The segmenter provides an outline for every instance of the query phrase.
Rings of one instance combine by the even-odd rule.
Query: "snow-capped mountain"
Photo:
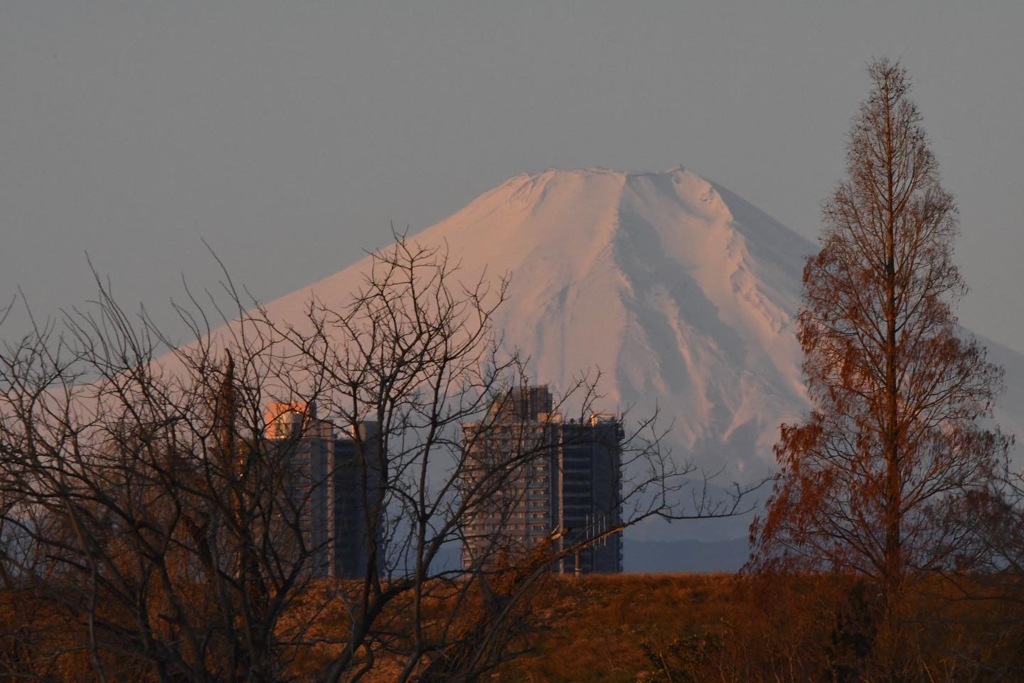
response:
[[[452,216],[409,238],[425,245],[445,245],[470,283],[482,274],[512,274],[508,300],[495,317],[506,344],[529,358],[533,380],[558,390],[570,386],[581,371],[601,369],[602,410],[631,409],[633,416],[648,416],[657,408],[662,424],[673,423],[669,441],[674,457],[718,475],[716,485],[757,482],[774,468],[773,448],[782,422],[799,419],[808,409],[793,318],[800,304],[802,264],[816,246],[723,187],[681,168],[659,173],[623,173],[604,169],[556,170],[516,176],[485,193]],[[677,544],[676,555],[689,557],[694,550],[679,538],[717,540],[743,537],[750,517],[726,521],[691,523],[684,529],[659,525],[631,530],[633,542],[644,538],[657,549],[630,554],[629,569],[653,572],[667,551],[656,542]],[[362,283],[371,261],[368,257],[348,268],[266,305],[267,315],[283,323],[302,324],[311,295],[332,306],[343,306]],[[988,342],[992,360],[1006,368],[1006,391],[996,409],[996,421],[1020,442],[1024,426],[1024,355]],[[719,569],[736,569],[745,558],[745,543],[724,544]],[[695,568],[684,561],[678,569]]]
[[[509,299],[495,317],[506,343],[529,358],[534,381],[567,388],[582,370],[601,370],[602,409],[631,409],[633,416],[650,415],[657,407],[662,423],[673,423],[670,442],[675,458],[693,461],[708,472],[721,472],[718,483],[753,482],[771,470],[779,423],[800,418],[809,406],[803,385],[793,317],[800,303],[802,263],[816,246],[725,188],[682,168],[656,173],[624,173],[603,169],[557,170],[513,176],[445,220],[409,238],[428,245],[445,244],[469,281],[483,273],[512,275]],[[342,306],[361,283],[370,261],[368,257],[348,268],[266,305],[270,317],[279,321],[301,322],[312,293],[328,304]],[[1020,435],[1024,424],[1019,408],[1024,400],[1024,355],[988,342],[993,360],[1006,368],[1006,389],[995,415],[1005,431]]]
[[[671,422],[673,455],[721,473],[722,482],[754,480],[768,472],[780,421],[797,418],[808,406],[802,383],[792,317],[799,303],[801,266],[814,245],[727,190],[679,167],[668,172],[630,174],[598,169],[554,171],[512,177],[445,220],[410,238],[426,244],[446,244],[470,280],[485,268],[492,274],[511,273],[509,300],[496,317],[506,343],[529,357],[535,381],[565,388],[581,370],[601,369],[602,406],[609,410],[631,408],[635,415],[648,415],[657,407],[662,421]],[[369,260],[364,260],[309,287],[267,304],[272,319],[300,319],[311,292],[329,304],[341,304],[358,285]]]

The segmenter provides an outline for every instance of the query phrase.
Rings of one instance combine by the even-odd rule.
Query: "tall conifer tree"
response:
[[[824,230],[819,253],[808,260],[803,273],[804,299],[797,321],[807,387],[814,409],[804,422],[783,425],[775,451],[780,469],[764,515],[751,527],[755,565],[853,571],[877,584],[887,613],[892,617],[909,578],[949,564],[959,553],[955,539],[942,522],[948,510],[970,492],[987,486],[1005,461],[1009,441],[998,430],[980,426],[1002,384],[1002,370],[986,360],[985,349],[959,329],[952,308],[967,290],[951,257],[958,216],[952,196],[940,186],[937,161],[929,148],[918,110],[908,96],[910,85],[904,68],[883,59],[868,68],[874,87],[854,120],[847,149],[847,176],[823,207]]]

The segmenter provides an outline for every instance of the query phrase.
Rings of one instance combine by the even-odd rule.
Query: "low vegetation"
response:
[[[621,576],[558,580],[547,586],[548,593],[538,599],[540,620],[533,651],[496,671],[491,681],[689,682],[694,681],[888,681],[892,670],[902,681],[1018,681],[1024,679],[1024,652],[1018,647],[1024,634],[1024,605],[1007,598],[1006,589],[1016,586],[994,585],[992,576],[966,582],[934,577],[908,603],[895,641],[885,632],[879,595],[862,582],[848,577],[748,577],[728,575]]]
[[[1018,681],[1024,679],[1024,605],[1020,583],[990,575],[971,578],[934,576],[908,602],[897,634],[887,633],[879,593],[855,578],[818,575],[757,577],[720,575],[631,575],[548,578],[540,584],[528,607],[517,614],[517,628],[509,633],[506,655],[517,655],[480,677],[490,681],[688,682],[873,681],[892,680],[913,681]],[[95,671],[81,622],[25,595],[0,594],[0,669],[8,674],[50,680],[93,679]],[[306,640],[291,652],[280,680],[314,680],[344,645],[347,622],[336,582],[326,579],[311,587],[280,621],[281,630],[298,626]],[[103,667],[109,681],[156,680],[151,669],[107,650]],[[397,653],[391,663],[383,647],[379,660],[364,680],[387,681],[400,674],[403,660]],[[478,602],[475,608],[464,610],[464,630],[484,634],[486,612]],[[403,613],[398,603],[387,619],[395,628],[394,653],[402,652]],[[418,681],[448,680],[442,666],[419,671]],[[451,612],[440,601],[431,607],[439,616]],[[459,590],[450,590],[449,600],[466,599]]]

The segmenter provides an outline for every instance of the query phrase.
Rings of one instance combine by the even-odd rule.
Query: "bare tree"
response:
[[[823,208],[825,228],[819,253],[808,260],[803,274],[804,302],[797,319],[808,391],[816,407],[803,423],[783,425],[775,453],[780,469],[764,514],[751,529],[755,567],[828,568],[858,573],[874,581],[889,619],[894,619],[908,579],[951,564],[959,554],[955,537],[944,523],[944,507],[988,486],[1004,465],[1009,441],[997,429],[981,426],[1001,385],[1002,370],[986,360],[985,348],[961,333],[951,308],[966,290],[951,255],[958,217],[953,199],[939,184],[937,161],[928,146],[918,110],[908,97],[909,81],[901,66],[882,60],[868,68],[874,88],[854,120],[847,149],[847,177]]]
[[[641,420],[623,446],[626,456],[618,522],[565,543],[542,544],[492,563],[485,558],[470,566],[442,562],[461,542],[466,518],[506,488],[517,470],[548,452],[548,443],[523,443],[504,468],[468,478],[464,424],[477,424],[475,433],[503,427],[486,410],[494,400],[525,381],[518,356],[503,351],[492,320],[507,295],[507,279],[466,279],[445,249],[418,245],[399,236],[395,245],[374,255],[363,285],[342,308],[313,299],[302,321],[277,321],[226,283],[230,307],[208,315],[196,296],[180,312],[198,340],[182,347],[170,342],[148,318],[127,315],[102,282],[94,308],[66,315],[62,326],[42,325],[0,355],[0,588],[34,606],[34,622],[62,632],[10,666],[25,677],[89,677],[99,680],[267,681],[295,677],[334,681],[373,677],[394,680],[470,680],[524,648],[532,593],[561,558],[647,517],[729,515],[737,505],[680,509],[676,496],[691,475],[665,454],[654,419]],[[318,471],[311,463],[314,440],[336,440],[312,414],[301,416],[296,433],[278,439],[267,405],[317,406],[344,435],[348,454]],[[362,524],[357,548],[339,545],[343,530],[315,534],[311,516],[330,490]],[[585,375],[560,398],[559,409],[589,415],[599,394]]]
[[[39,605],[44,618],[64,621],[69,636],[61,647],[87,655],[89,674],[100,680],[133,678],[143,671],[160,680],[277,680],[292,636],[282,638],[280,620],[308,580],[312,549],[302,533],[301,518],[306,501],[286,494],[290,454],[263,439],[261,401],[297,391],[286,370],[267,353],[271,340],[247,322],[232,332],[231,345],[238,363],[203,340],[157,361],[158,333],[144,318],[136,325],[101,287],[95,312],[70,314],[60,334],[53,325],[38,329],[0,354],[3,400],[0,409],[0,497],[4,498],[2,572],[5,590],[18,591]]]
[[[953,571],[949,575],[968,598],[994,600],[1005,604],[1024,603],[1024,502],[1024,473],[1007,471],[986,489],[973,491],[956,505],[949,508],[946,517],[952,538],[957,540],[957,568],[963,567],[978,568],[976,572],[964,577]]]
[[[494,311],[505,301],[507,280],[460,280],[460,265],[450,260],[446,249],[425,246],[399,238],[393,248],[375,254],[363,287],[341,311],[318,300],[309,304],[306,326],[289,328],[285,335],[295,354],[293,364],[321,382],[323,401],[350,431],[367,422],[378,426],[379,442],[365,453],[379,460],[363,470],[385,473],[381,486],[365,487],[365,518],[379,525],[369,536],[381,545],[369,553],[355,593],[339,594],[349,616],[343,650],[328,669],[328,680],[355,679],[383,658],[396,665],[394,679],[471,680],[509,655],[535,585],[549,575],[552,565],[589,544],[652,516],[683,516],[675,497],[691,470],[677,468],[661,447],[662,436],[652,417],[639,422],[623,445],[625,477],[616,504],[627,508],[614,528],[595,529],[569,543],[542,544],[510,554],[499,544],[492,544],[469,564],[443,564],[465,541],[465,524],[482,508],[498,504],[507,523],[512,513],[519,472],[544,460],[553,445],[544,439],[519,439],[502,458],[502,467],[479,469],[469,455],[473,441],[509,428],[499,413],[488,409],[514,388],[526,384],[524,366],[515,354],[504,351],[492,323]],[[558,399],[552,413],[573,411],[581,424],[598,401],[595,378],[583,376]],[[727,506],[701,505],[687,513],[700,516],[731,514],[738,503]]]

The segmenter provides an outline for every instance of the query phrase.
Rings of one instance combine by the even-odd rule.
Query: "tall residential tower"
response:
[[[615,531],[621,523],[621,423],[612,416],[593,414],[587,420],[566,422],[553,408],[552,396],[546,385],[516,388],[492,402],[484,421],[465,425],[463,434],[468,467],[464,479],[467,494],[479,498],[464,526],[463,566],[469,568],[490,566],[526,553],[544,543],[551,543],[550,553],[559,558],[552,569],[564,573],[613,573],[622,571],[622,534]],[[567,552],[575,546],[583,544],[577,552]]]
[[[379,429],[376,423],[363,422],[338,435],[332,422],[317,418],[315,403],[272,403],[267,405],[265,437],[271,442],[279,444],[281,455],[290,459],[287,493],[299,509],[303,543],[310,554],[312,575],[357,578],[364,576],[371,553],[379,552],[383,511],[381,488],[384,484],[385,468],[380,457]]]

